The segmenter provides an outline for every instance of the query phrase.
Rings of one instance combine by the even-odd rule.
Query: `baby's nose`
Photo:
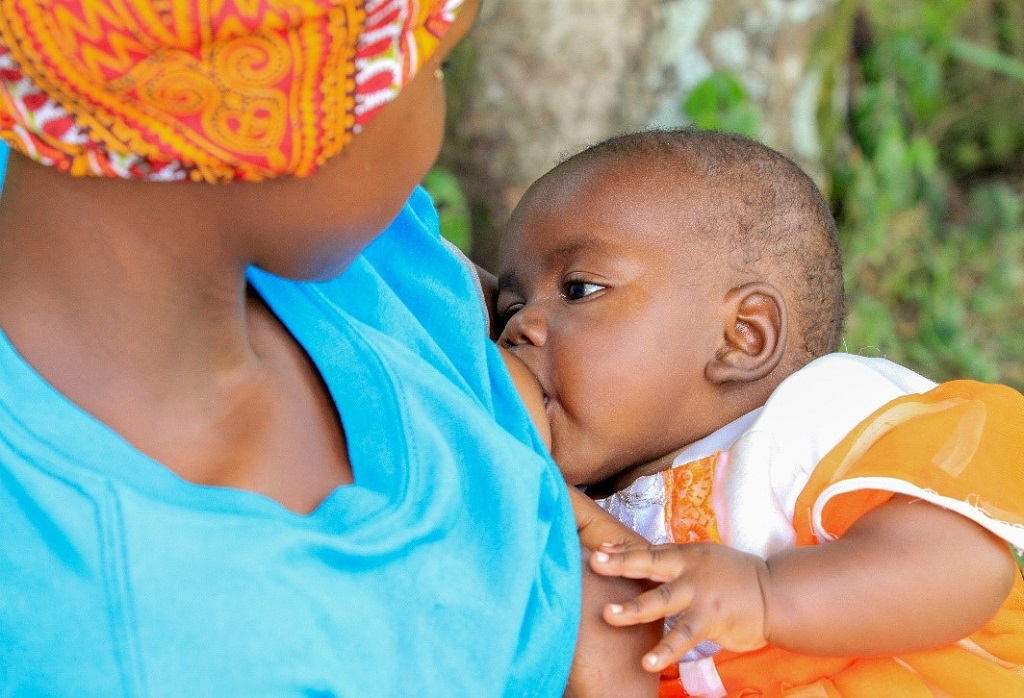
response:
[[[542,346],[546,340],[546,334],[547,328],[541,313],[535,309],[528,306],[519,310],[508,319],[499,339],[499,344],[510,349],[527,345]]]

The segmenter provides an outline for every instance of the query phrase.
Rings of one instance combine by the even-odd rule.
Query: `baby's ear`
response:
[[[729,290],[724,300],[726,318],[721,346],[704,370],[707,379],[716,384],[731,382],[754,382],[767,376],[778,366],[784,356],[787,340],[787,310],[783,295],[774,285],[764,282],[753,282]]]

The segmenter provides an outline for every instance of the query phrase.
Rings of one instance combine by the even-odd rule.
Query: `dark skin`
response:
[[[569,483],[588,486],[588,492],[598,496],[620,488],[637,477],[667,469],[679,450],[764,401],[783,376],[781,344],[760,344],[757,362],[743,361],[723,339],[724,312],[735,312],[743,318],[734,331],[756,342],[751,326],[769,309],[784,319],[785,307],[773,297],[778,292],[768,284],[725,298],[731,287],[722,285],[723,277],[708,278],[705,259],[691,255],[677,229],[698,226],[693,214],[643,204],[644,193],[667,185],[659,181],[638,192],[619,183],[644,175],[642,166],[609,167],[607,172],[569,165],[540,180],[514,212],[502,248],[497,311],[504,329],[500,342],[525,363],[538,378],[546,399],[546,411],[553,433],[552,453]],[[754,276],[739,275],[739,287],[759,282]],[[715,305],[716,312],[695,314],[691,308]]]
[[[389,223],[438,154],[444,118],[443,83],[434,75],[448,51],[466,33],[475,15],[475,4],[469,3],[437,52],[396,99],[336,157],[310,178],[218,186],[70,177],[12,154],[0,214],[0,325],[23,357],[65,396],[124,437],[132,445],[186,479],[201,484],[240,488],[260,493],[299,513],[311,512],[336,487],[353,482],[344,431],[318,372],[293,338],[246,283],[245,271],[251,263],[290,278],[318,278],[337,274]]]
[[[637,592],[636,583],[623,577],[602,576],[584,565],[580,630],[573,666],[565,695],[575,698],[599,697],[608,695],[627,696],[656,695],[658,682],[657,675],[644,671],[638,657],[661,637],[662,623],[654,622],[616,627],[605,622],[602,615],[608,604]],[[592,500],[574,487],[569,488],[584,560],[589,558],[592,550],[610,541],[623,546],[644,545],[644,539],[609,515]],[[546,419],[540,387],[525,365],[506,349],[502,354],[518,391],[545,444],[550,447],[550,429]],[[481,278],[486,289],[493,279],[482,271]],[[623,586],[624,581],[635,586]]]
[[[643,660],[652,671],[669,665],[696,644],[708,638],[733,651],[751,651],[769,644],[803,654],[864,657],[896,655],[949,645],[973,633],[994,615],[1011,589],[1016,570],[1007,546],[969,519],[927,503],[898,497],[863,516],[837,541],[786,550],[764,560],[721,545],[701,544],[666,546],[605,545],[591,559],[591,567],[600,574],[663,582],[663,587],[604,609],[604,618],[613,625],[627,625],[682,613],[681,620]],[[965,584],[963,569],[972,569],[970,582]],[[969,557],[969,568],[959,561]]]
[[[504,328],[499,340],[537,376],[545,397],[555,456],[571,483],[592,485],[603,494],[621,489],[640,476],[665,470],[681,449],[764,403],[779,382],[799,366],[787,353],[789,328],[786,277],[769,268],[752,270],[731,263],[727,247],[710,245],[696,231],[717,230],[716,204],[724,199],[697,178],[683,179],[690,208],[675,212],[651,203],[650,193],[680,186],[680,174],[624,159],[562,165],[535,184],[513,214],[503,247],[497,307]],[[1006,545],[969,519],[927,503],[896,497],[861,518],[835,542],[784,551],[765,560],[721,545],[707,543],[683,545],[615,544],[600,547],[589,562],[597,574],[648,580],[662,586],[604,608],[604,617],[611,625],[626,626],[681,614],[678,624],[643,658],[648,671],[660,671],[704,639],[736,651],[751,651],[769,644],[804,654],[852,656],[889,655],[945,645],[971,634],[993,616],[1010,591],[1016,570]],[[963,569],[973,570],[969,584],[964,584]]]
[[[467,0],[456,23],[413,81],[370,124],[312,177],[214,186],[194,183],[160,183],[69,177],[12,153],[0,209],[0,326],[20,354],[56,389],[148,456],[193,483],[254,491],[300,514],[312,512],[335,488],[353,482],[343,426],[318,371],[301,347],[245,281],[246,268],[254,264],[280,276],[299,279],[327,278],[341,272],[390,222],[438,155],[444,120],[444,91],[437,74],[445,56],[471,26],[479,3]],[[652,640],[649,631],[610,629],[598,616],[603,604],[644,587],[632,581],[601,578],[587,570],[584,585],[589,608],[580,642],[585,647],[593,628],[617,638],[635,638],[631,664]],[[591,695],[584,674],[573,672],[577,695]],[[597,540],[626,540],[598,517],[607,526]]]

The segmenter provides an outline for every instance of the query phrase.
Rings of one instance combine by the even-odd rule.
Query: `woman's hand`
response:
[[[620,522],[577,488],[569,486],[568,489],[581,543],[586,549],[595,550],[604,545],[630,545],[644,546],[649,544],[643,537]]]

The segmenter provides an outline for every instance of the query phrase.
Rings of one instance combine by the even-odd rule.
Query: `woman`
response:
[[[8,693],[87,695],[552,695],[565,687],[579,618],[579,547],[565,490],[489,341],[472,271],[438,237],[434,208],[416,184],[438,155],[444,112],[441,61],[474,21],[476,0],[343,0],[212,3],[195,0],[68,0],[48,4],[5,0],[0,15],[0,135],[14,147],[0,211],[0,660]]]

